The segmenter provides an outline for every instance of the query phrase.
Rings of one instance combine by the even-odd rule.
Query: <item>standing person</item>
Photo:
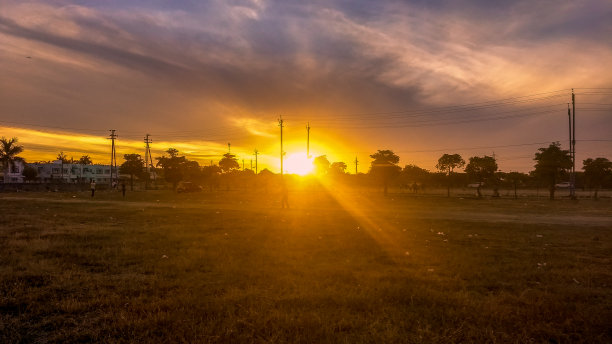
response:
[[[91,192],[91,196],[93,199],[95,192],[96,184],[94,179],[92,179],[90,184]]]
[[[122,181],[121,185],[121,189],[123,197],[124,198],[125,198],[126,192],[126,186],[124,181]]]
[[[281,189],[282,195],[281,206],[284,210],[285,206],[288,210],[289,209],[288,196],[288,191],[286,183],[284,179],[282,179],[281,182]]]

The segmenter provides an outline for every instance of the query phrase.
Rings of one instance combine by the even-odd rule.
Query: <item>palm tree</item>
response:
[[[16,156],[23,151],[23,146],[17,145],[18,139],[16,138],[7,139],[3,136],[0,140],[0,163],[1,161],[3,172],[4,170],[5,182],[8,174],[9,167],[14,167],[17,162],[23,163],[26,161],[21,157]]]

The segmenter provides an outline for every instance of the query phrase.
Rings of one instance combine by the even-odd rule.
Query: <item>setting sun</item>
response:
[[[312,159],[307,157],[306,153],[294,153],[287,155],[284,161],[284,168],[286,172],[291,174],[306,175],[312,172],[314,167]]]

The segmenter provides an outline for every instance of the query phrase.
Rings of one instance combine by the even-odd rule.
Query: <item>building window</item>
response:
[[[60,169],[58,168],[52,168],[52,173],[60,173]]]
[[[100,169],[96,169],[96,173],[98,174],[102,174],[102,171],[104,170]]]
[[[106,171],[105,169],[105,174],[110,174],[110,170],[108,168]]]

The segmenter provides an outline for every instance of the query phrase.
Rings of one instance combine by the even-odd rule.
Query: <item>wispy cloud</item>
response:
[[[175,131],[204,128],[200,136],[217,137],[219,133],[205,129],[229,124],[233,127],[222,132],[250,137],[252,145],[275,134],[269,125],[280,113],[315,119],[336,115],[454,104],[580,86],[598,87],[612,85],[612,73],[605,62],[612,60],[612,22],[612,4],[601,1],[523,1],[503,2],[479,1],[332,1],[309,3],[298,1],[174,1],[170,3],[128,2],[112,1],[84,3],[5,0],[0,13],[0,75],[0,109],[5,120],[31,122],[50,126],[100,129],[119,128],[126,130]],[[448,136],[424,127],[418,135],[448,140]],[[517,122],[512,127],[518,133],[522,124]],[[400,138],[391,144],[404,145]]]

